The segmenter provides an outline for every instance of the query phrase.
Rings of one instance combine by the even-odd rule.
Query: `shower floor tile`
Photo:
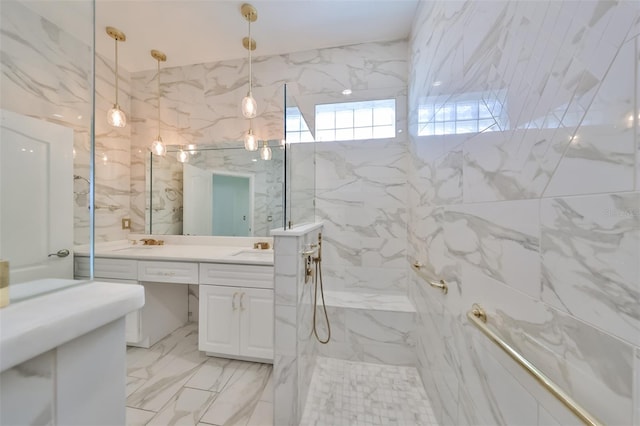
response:
[[[320,357],[317,361],[301,422],[301,426],[321,425],[344,426],[361,425],[365,426],[382,425],[403,425],[438,426],[437,422],[416,368],[356,362]]]

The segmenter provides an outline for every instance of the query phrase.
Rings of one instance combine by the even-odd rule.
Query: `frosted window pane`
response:
[[[420,106],[418,112],[418,119],[419,123],[426,123],[432,121],[434,117],[433,116],[433,108],[428,107],[424,106]]]
[[[373,129],[370,127],[366,127],[362,128],[355,128],[354,131],[354,139],[360,140],[363,139],[372,139],[373,137]]]
[[[456,106],[456,120],[464,120],[477,119],[478,115],[478,105],[476,100],[472,102],[458,102]]]
[[[395,119],[395,113],[393,109],[384,107],[386,108],[374,108],[373,123],[375,126],[384,125],[390,125],[394,123]]]
[[[444,134],[455,134],[456,132],[456,123],[452,121],[450,122],[445,122],[444,125],[444,131],[443,129]]]
[[[478,117],[481,119],[491,118],[492,116],[491,111],[486,104],[482,101],[480,101],[478,109]]]
[[[370,108],[363,109],[359,109],[355,110],[355,117],[354,123],[355,127],[364,127],[373,125],[373,110]]]
[[[292,117],[287,117],[286,120],[286,125],[287,131],[299,131],[300,129],[300,116],[296,116]]]
[[[348,128],[350,129],[336,129],[335,134],[335,140],[353,140],[353,128]]]
[[[326,111],[324,112],[316,112],[316,129],[335,129],[335,113],[331,111]]]
[[[353,110],[346,110],[342,111],[336,111],[336,120],[335,127],[338,129],[353,128],[354,124],[353,114]]]

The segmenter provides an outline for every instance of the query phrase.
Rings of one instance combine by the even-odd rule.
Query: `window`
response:
[[[480,93],[474,98],[443,103],[429,102],[419,105],[418,112],[418,136],[458,134],[504,130],[507,126],[506,108],[498,99],[487,97]]]
[[[380,100],[356,102],[316,105],[316,140],[321,141],[352,140],[387,138],[395,138],[395,98],[394,99]]]
[[[286,110],[286,139],[287,143],[314,142],[313,137],[300,111],[297,107],[288,107]]]

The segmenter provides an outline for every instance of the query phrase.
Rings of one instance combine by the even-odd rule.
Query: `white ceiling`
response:
[[[96,51],[108,58],[114,58],[114,41],[104,32],[107,26],[116,27],[126,34],[127,40],[119,45],[119,63],[125,69],[132,72],[156,68],[156,61],[149,53],[151,49],[160,50],[168,56],[163,68],[247,57],[247,51],[242,47],[241,40],[247,35],[248,23],[241,15],[240,8],[244,1],[220,0],[96,0]],[[281,54],[319,48],[340,46],[366,42],[404,39],[408,36],[418,0],[250,0],[258,12],[258,20],[251,25],[252,37],[258,42],[254,56]],[[26,5],[82,40],[86,40],[90,34],[90,19],[79,19],[90,15],[90,8],[86,2],[58,0],[30,0]]]

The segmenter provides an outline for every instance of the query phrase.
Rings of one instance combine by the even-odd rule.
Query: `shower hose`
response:
[[[331,335],[331,330],[327,311],[324,296],[322,275],[321,260],[316,258],[315,263],[314,294],[313,319],[313,325],[312,332],[315,336],[318,341],[322,344],[326,344],[330,341]],[[327,327],[327,336],[325,341],[319,335],[317,329],[317,319],[316,321],[318,294],[318,282],[319,282],[323,311]]]

